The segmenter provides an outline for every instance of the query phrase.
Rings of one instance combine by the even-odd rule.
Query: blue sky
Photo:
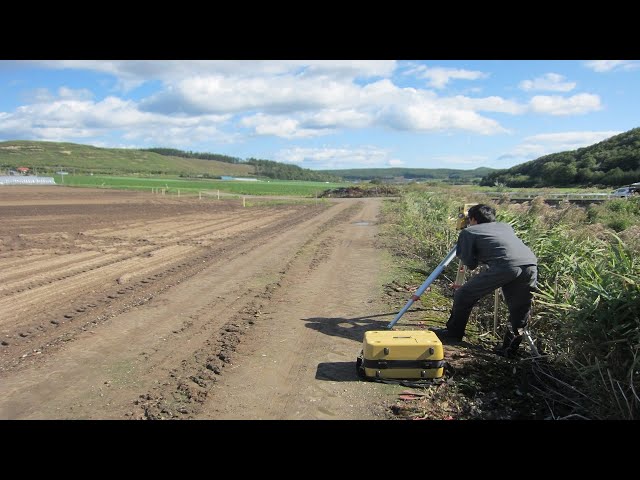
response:
[[[245,159],[252,157],[290,163],[309,169],[380,168],[396,167],[473,169],[478,167],[507,168],[547,154],[587,146],[640,125],[640,60],[471,60],[354,60],[216,60],[64,60],[0,60],[0,140],[36,140],[68,142],[115,148],[166,147],[198,152],[217,153]]]

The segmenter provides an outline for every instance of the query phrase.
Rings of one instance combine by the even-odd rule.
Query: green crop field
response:
[[[151,191],[153,189],[164,189],[167,194],[178,193],[188,195],[196,195],[201,191],[218,191],[237,195],[290,196],[312,197],[325,190],[343,186],[347,184],[333,183],[275,180],[250,181],[224,180],[210,180],[206,179],[198,180],[167,176],[153,178],[145,177],[131,177],[92,175],[88,176],[78,175],[53,175],[56,184],[81,187],[91,187]]]

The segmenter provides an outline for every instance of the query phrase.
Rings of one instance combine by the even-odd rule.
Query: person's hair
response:
[[[478,204],[469,208],[468,213],[468,217],[475,219],[478,224],[485,223],[495,222],[496,218],[496,214],[495,209],[488,205],[482,204]]]

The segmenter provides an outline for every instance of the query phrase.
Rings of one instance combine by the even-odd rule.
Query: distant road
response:
[[[607,200],[617,198],[612,195],[607,193],[589,193],[581,194],[577,193],[559,194],[531,194],[491,192],[487,192],[484,194],[495,200],[508,197],[511,202],[521,203],[532,200],[537,197],[542,196],[546,204],[557,204],[566,201],[579,204],[601,203]]]

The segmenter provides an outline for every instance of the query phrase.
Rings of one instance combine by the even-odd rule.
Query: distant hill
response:
[[[494,171],[494,169],[482,167],[471,170],[448,169],[440,168],[436,169],[416,168],[396,168],[345,169],[343,170],[322,170],[323,172],[339,176],[349,181],[360,180],[372,180],[376,179],[387,180],[397,179],[401,178],[407,180],[428,180],[441,181],[447,183],[469,183],[478,182],[483,177]]]
[[[167,156],[171,156],[185,158],[192,158],[208,160],[214,160],[229,163],[243,163],[242,158],[228,156],[226,155],[210,153],[188,152],[177,149],[167,148],[148,148],[141,151],[147,151],[156,153]]]
[[[231,163],[244,163],[253,167],[255,175],[274,179],[285,180],[323,181],[338,182],[340,178],[329,174],[308,169],[304,169],[296,165],[261,159],[251,158],[244,160],[239,158],[212,153],[187,152],[175,149],[161,148],[144,149],[158,154],[186,158],[194,158]]]
[[[222,176],[256,176],[284,180],[339,181],[338,177],[288,164],[253,158],[245,160],[218,154],[186,152],[180,150],[164,148],[144,149],[125,149],[103,148],[79,144],[37,141],[0,141],[0,175],[20,167],[26,167],[41,176],[52,175],[57,171],[64,170],[74,174],[141,175],[165,175],[217,177]]]
[[[484,176],[495,170],[488,168],[478,168],[474,170],[403,168],[356,169],[338,170],[308,170],[295,165],[255,158],[243,159],[219,154],[190,152],[167,148],[131,149],[103,148],[73,143],[16,140],[0,142],[0,175],[20,167],[26,167],[41,176],[52,175],[60,169],[75,174],[137,175],[165,175],[217,177],[222,176],[255,176],[286,180],[336,181],[404,179],[409,180],[431,180],[452,183],[477,183]]]
[[[559,187],[582,186],[616,186],[629,184],[640,181],[640,128],[635,128],[593,145],[575,150],[551,154],[507,169],[493,171],[481,180],[481,185],[492,186],[498,184],[503,184],[509,187]]]
[[[137,174],[199,175],[218,176],[222,175],[241,176],[251,176],[254,172],[254,167],[246,164],[234,164],[220,161],[162,155],[154,152],[132,149],[123,149],[101,148],[81,144],[35,141],[0,141],[0,170],[14,169],[18,167],[26,167],[37,171],[38,175],[46,175],[61,169],[80,174]]]

